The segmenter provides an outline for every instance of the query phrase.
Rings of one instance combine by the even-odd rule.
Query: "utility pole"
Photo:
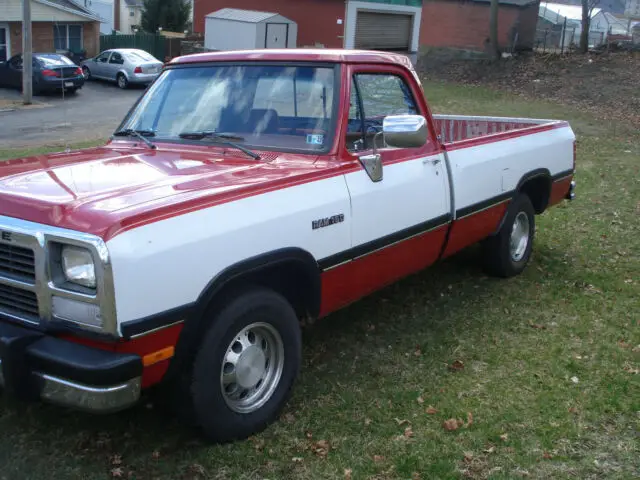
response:
[[[23,67],[22,71],[23,101],[25,105],[30,105],[32,102],[32,35],[31,12],[31,0],[23,0],[22,36]]]

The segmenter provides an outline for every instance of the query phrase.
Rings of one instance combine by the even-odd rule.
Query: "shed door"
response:
[[[266,28],[266,41],[265,48],[287,48],[288,24],[276,23],[267,23]]]
[[[412,16],[408,15],[384,13],[368,12],[361,11],[357,13],[355,43],[355,48],[364,49],[395,50],[410,51],[412,23]]]

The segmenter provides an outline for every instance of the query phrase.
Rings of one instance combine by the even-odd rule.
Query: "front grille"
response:
[[[33,321],[37,321],[39,314],[38,305],[38,301],[35,293],[30,291],[24,290],[6,285],[0,284],[0,313],[8,314]]]
[[[13,245],[0,243],[0,274],[12,278],[30,283],[35,283],[35,265],[34,252],[30,249]]]

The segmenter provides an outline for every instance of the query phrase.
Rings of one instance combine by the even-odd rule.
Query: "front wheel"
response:
[[[209,440],[216,442],[226,442],[247,437],[264,429],[276,419],[289,397],[291,389],[299,371],[301,360],[301,334],[298,319],[293,309],[286,299],[273,291],[261,288],[254,288],[236,297],[227,304],[213,319],[196,356],[192,373],[191,392],[193,411],[196,422]]]
[[[531,255],[535,233],[535,214],[533,206],[528,196],[524,194],[518,194],[509,206],[503,223],[497,234],[485,240],[483,244],[485,270],[492,275],[502,277],[512,277],[522,272],[528,263]]]
[[[91,79],[91,74],[90,70],[87,66],[83,66],[82,69],[83,75],[86,81]]]

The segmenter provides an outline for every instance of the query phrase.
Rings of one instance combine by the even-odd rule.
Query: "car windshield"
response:
[[[48,54],[40,54],[36,56],[39,61],[46,66],[64,66],[66,65],[71,66],[76,65],[70,59],[62,55]]]
[[[179,134],[203,132],[233,134],[236,142],[248,148],[321,152],[329,148],[333,134],[335,103],[334,81],[336,77],[334,67],[255,65],[222,65],[171,69],[165,71],[143,97],[137,106],[124,121],[120,128],[155,132],[156,139],[182,141]],[[217,137],[209,135],[199,139],[204,142],[215,142]]]

